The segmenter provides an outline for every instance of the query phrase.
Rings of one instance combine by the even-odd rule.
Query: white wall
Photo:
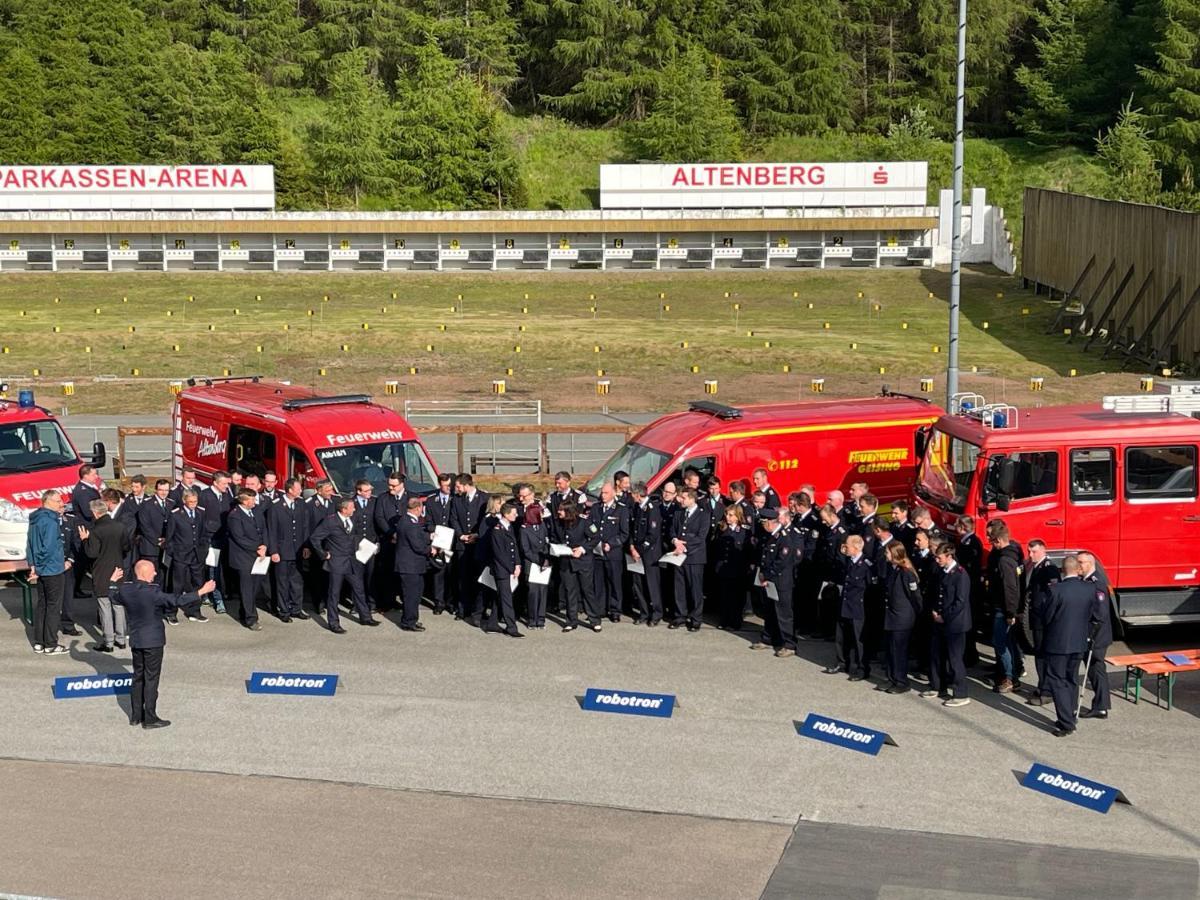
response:
[[[985,188],[974,188],[966,199],[962,211],[963,263],[987,263],[1008,274],[1016,274],[1016,260],[1003,209],[986,203]],[[951,257],[952,190],[941,190],[939,196],[938,223],[933,236],[935,265],[949,265]]]

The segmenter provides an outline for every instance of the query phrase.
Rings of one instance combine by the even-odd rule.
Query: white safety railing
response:
[[[404,404],[404,417],[410,421],[417,419],[434,419],[477,420],[500,419],[510,420],[521,419],[531,420],[537,424],[542,424],[542,400],[522,401],[497,398],[492,400],[417,400],[405,399]]]

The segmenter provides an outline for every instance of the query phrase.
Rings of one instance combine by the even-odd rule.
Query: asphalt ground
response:
[[[803,643],[798,658],[782,660],[747,649],[756,635],[707,629],[695,634],[615,624],[602,633],[541,631],[517,642],[423,612],[429,631],[414,636],[392,625],[333,636],[311,621],[284,625],[264,614],[262,632],[247,632],[227,617],[170,628],[159,710],[174,726],[154,733],[127,727],[127,696],[52,700],[53,677],[118,671],[129,664],[129,654],[103,655],[89,650],[96,636],[72,639],[69,656],[33,655],[19,616],[19,593],[0,590],[10,620],[1,624],[0,759],[125,767],[115,803],[91,796],[92,775],[68,777],[40,797],[17,793],[9,815],[30,827],[11,830],[25,845],[72,839],[129,821],[135,798],[174,797],[142,786],[140,770],[152,769],[183,784],[187,773],[266,776],[339,786],[479,798],[480,803],[552,804],[785,827],[813,823],[981,839],[962,857],[964,867],[996,841],[1016,841],[1027,849],[1096,851],[1087,871],[1133,872],[1122,853],[1195,860],[1200,844],[1200,781],[1194,770],[1200,679],[1181,675],[1174,710],[1124,702],[1117,693],[1109,721],[1085,721],[1071,739],[1051,736],[1052,713],[972,684],[973,703],[955,711],[915,695],[891,696],[819,671],[833,656],[829,643]],[[1132,802],[1102,815],[1023,788],[1018,779],[1035,761],[1120,788]],[[183,818],[177,843],[218,841],[220,857],[272,852],[288,813],[270,814],[269,792],[244,795],[259,825],[217,836]],[[811,711],[886,731],[898,743],[873,757],[799,737],[793,724]],[[679,706],[670,720],[584,712],[577,701],[589,686],[677,694]],[[658,831],[659,870],[630,888],[596,877],[598,896],[662,894],[673,867],[696,849],[665,817]],[[248,695],[244,681],[255,671],[336,673],[342,678],[334,698]],[[334,856],[344,866],[365,856],[403,850],[404,834],[368,829],[304,843],[303,855]],[[758,896],[777,856],[728,863],[732,877],[692,896]],[[479,828],[448,826],[447,838],[471,870],[490,871],[476,848],[509,826],[480,812]],[[98,896],[50,864],[14,885],[0,874],[0,889],[61,896]],[[860,836],[829,850],[865,895],[902,897],[856,861],[870,841]],[[639,843],[637,826],[594,813],[582,833],[605,846]],[[1013,892],[1011,896],[1072,896],[1072,866],[1031,869],[1041,878],[1063,878],[1052,893]],[[37,817],[46,806],[74,814],[79,836],[63,835]],[[745,836],[722,837],[718,828],[697,844],[714,860]],[[501,865],[496,880],[479,885],[480,897],[521,893]],[[541,826],[547,844],[573,832],[547,815]],[[1194,896],[1194,873],[1187,890],[1174,881],[1153,896]],[[187,867],[178,876],[188,885],[205,885],[206,873]],[[560,877],[550,865],[537,882],[550,892]],[[395,884],[393,893],[422,895],[421,884]],[[90,625],[87,600],[76,600],[76,619]],[[107,884],[103,870],[90,869],[93,886]],[[345,894],[356,895],[353,875],[346,875]]]

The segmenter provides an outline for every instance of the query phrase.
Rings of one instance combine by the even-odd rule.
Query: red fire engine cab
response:
[[[981,539],[989,521],[1001,517],[1021,544],[1040,537],[1054,557],[1085,549],[1097,555],[1114,590],[1117,615],[1129,626],[1200,621],[1200,500],[1197,489],[1197,455],[1200,450],[1200,383],[1160,382],[1154,394],[1106,397],[1102,403],[1026,409],[986,402],[978,393],[954,396],[950,410],[929,429],[924,454],[913,490],[915,501],[929,507],[940,527],[947,528],[962,514],[971,514]]]

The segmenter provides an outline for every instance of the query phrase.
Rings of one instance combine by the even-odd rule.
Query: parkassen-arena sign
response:
[[[924,206],[926,202],[927,162],[880,162],[854,163],[735,163],[611,165],[601,166],[601,208],[701,208],[851,206]]]
[[[0,210],[146,209],[268,209],[274,207],[274,174],[272,165],[211,165],[157,166],[151,165],[39,166],[0,166]]]

